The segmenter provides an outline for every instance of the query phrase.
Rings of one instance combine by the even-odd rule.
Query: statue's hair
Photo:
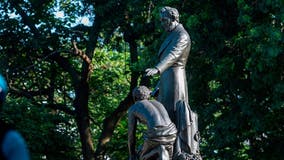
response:
[[[132,93],[133,99],[136,101],[140,100],[149,99],[150,97],[150,95],[151,91],[145,86],[139,86],[135,88],[134,89]]]
[[[175,8],[170,7],[166,6],[162,8],[161,8],[160,12],[161,16],[164,16],[169,18],[173,21],[175,21],[179,22],[179,13],[177,9]]]

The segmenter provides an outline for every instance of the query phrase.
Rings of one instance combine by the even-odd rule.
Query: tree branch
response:
[[[67,114],[74,116],[75,116],[75,111],[67,107],[66,105],[62,104],[47,104],[43,106],[53,109],[62,111]]]
[[[26,92],[28,91],[22,91],[15,88],[9,85],[10,92],[14,94],[12,95],[16,95],[20,97],[25,97],[31,100],[33,104],[38,105],[43,105],[39,103],[38,102],[38,101],[34,99],[34,96],[38,96],[43,94],[42,93],[42,91],[32,91]],[[62,111],[67,114],[74,116],[76,111],[72,110],[65,105],[61,104],[47,104],[45,105],[44,106],[49,108],[58,110]],[[48,93],[48,89],[47,89],[43,91],[44,92],[47,94]]]
[[[98,142],[97,148],[95,154],[95,158],[98,159],[103,159],[104,154],[107,141],[108,142],[109,142],[113,134],[115,127],[118,123],[120,120],[122,116],[124,116],[128,108],[133,104],[132,95],[131,93],[128,93],[127,97],[122,101],[120,103],[116,110],[109,116],[106,118],[105,119],[103,123],[103,130],[99,139],[99,144]]]

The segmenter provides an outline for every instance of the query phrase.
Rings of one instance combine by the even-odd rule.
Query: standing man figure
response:
[[[25,141],[19,132],[18,132],[5,122],[0,119],[0,160],[28,160],[30,159],[28,150]],[[2,109],[2,107],[6,98],[7,93],[8,89],[7,84],[4,78],[0,75],[0,112]]]
[[[177,131],[175,125],[171,121],[166,110],[162,104],[155,100],[149,100],[150,96],[150,91],[146,86],[136,87],[133,91],[133,98],[136,103],[129,108],[128,113],[128,144],[129,150],[130,160],[135,160],[139,158],[143,160],[157,159],[162,160],[171,160],[173,153],[173,145],[175,141]],[[140,151],[136,152],[136,135],[137,125],[138,121],[147,126],[147,130],[144,136],[144,143]]]
[[[146,75],[151,76],[156,74],[160,74],[159,94],[158,99],[166,108],[172,121],[175,121],[176,102],[182,100],[188,103],[188,95],[186,75],[185,69],[190,50],[191,42],[189,35],[185,29],[184,29],[183,25],[179,23],[179,15],[178,11],[174,8],[168,7],[163,7],[160,11],[160,18],[161,24],[166,32],[169,32],[167,37],[162,44],[158,52],[159,62],[154,68],[150,68],[146,69]]]
[[[186,74],[186,65],[190,50],[191,44],[190,36],[184,28],[182,24],[179,23],[179,14],[177,9],[165,6],[160,11],[160,18],[161,24],[164,29],[168,34],[167,38],[165,39],[160,48],[158,54],[159,62],[154,66],[156,67],[146,69],[146,76],[152,76],[156,74],[160,74],[159,91],[158,99],[165,107],[171,119],[175,124],[178,130],[176,143],[175,144],[175,157],[184,157],[184,155],[199,155],[199,137],[197,125],[197,114],[191,111],[188,102],[188,92]]]

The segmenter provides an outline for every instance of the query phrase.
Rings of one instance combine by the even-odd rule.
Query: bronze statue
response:
[[[155,74],[160,74],[159,94],[158,99],[166,108],[168,112],[171,119],[175,122],[175,117],[174,112],[176,109],[176,104],[179,100],[183,100],[188,103],[188,96],[187,83],[185,69],[190,50],[191,42],[190,38],[187,32],[184,28],[182,24],[179,23],[179,14],[177,10],[173,8],[167,7],[162,7],[160,14],[160,20],[163,27],[168,33],[167,37],[162,44],[159,50],[158,55],[160,61],[154,68],[150,68],[146,69],[146,75],[151,76]]]
[[[173,153],[173,145],[175,141],[177,131],[175,125],[171,121],[166,110],[163,105],[159,102],[155,100],[149,100],[150,96],[150,91],[146,86],[136,87],[133,91],[133,98],[136,103],[129,108],[128,113],[128,146],[129,150],[130,160],[141,159],[146,160],[155,159],[164,160],[168,160],[172,159]],[[138,121],[147,126],[147,130],[144,134],[144,142],[140,151],[136,152],[136,135],[137,125]]]
[[[161,24],[166,32],[168,32],[168,36],[164,41],[161,46],[158,53],[159,63],[154,66],[156,67],[146,69],[146,76],[151,76],[156,74],[160,74],[159,91],[158,99],[165,107],[172,121],[175,123],[178,130],[177,139],[175,145],[175,157],[190,157],[187,155],[199,155],[199,137],[197,125],[197,117],[196,113],[192,112],[188,104],[188,94],[186,74],[186,65],[190,50],[191,44],[190,36],[184,28],[182,24],[179,23],[179,14],[177,9],[169,7],[163,7],[160,11],[160,18]],[[187,158],[175,158],[178,159],[189,159]],[[195,159],[202,159],[200,157]]]

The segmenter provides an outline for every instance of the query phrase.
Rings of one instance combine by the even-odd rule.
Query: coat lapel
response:
[[[176,32],[178,29],[179,31],[182,26],[181,24],[178,24],[176,28],[169,34],[162,44],[160,48],[158,53],[158,57],[160,57],[164,50],[166,49],[173,39],[173,38],[176,34]]]
[[[173,33],[169,34],[162,44],[160,48],[158,53],[158,57],[160,57],[164,50],[165,50],[172,40],[171,36],[172,38],[172,34]]]

